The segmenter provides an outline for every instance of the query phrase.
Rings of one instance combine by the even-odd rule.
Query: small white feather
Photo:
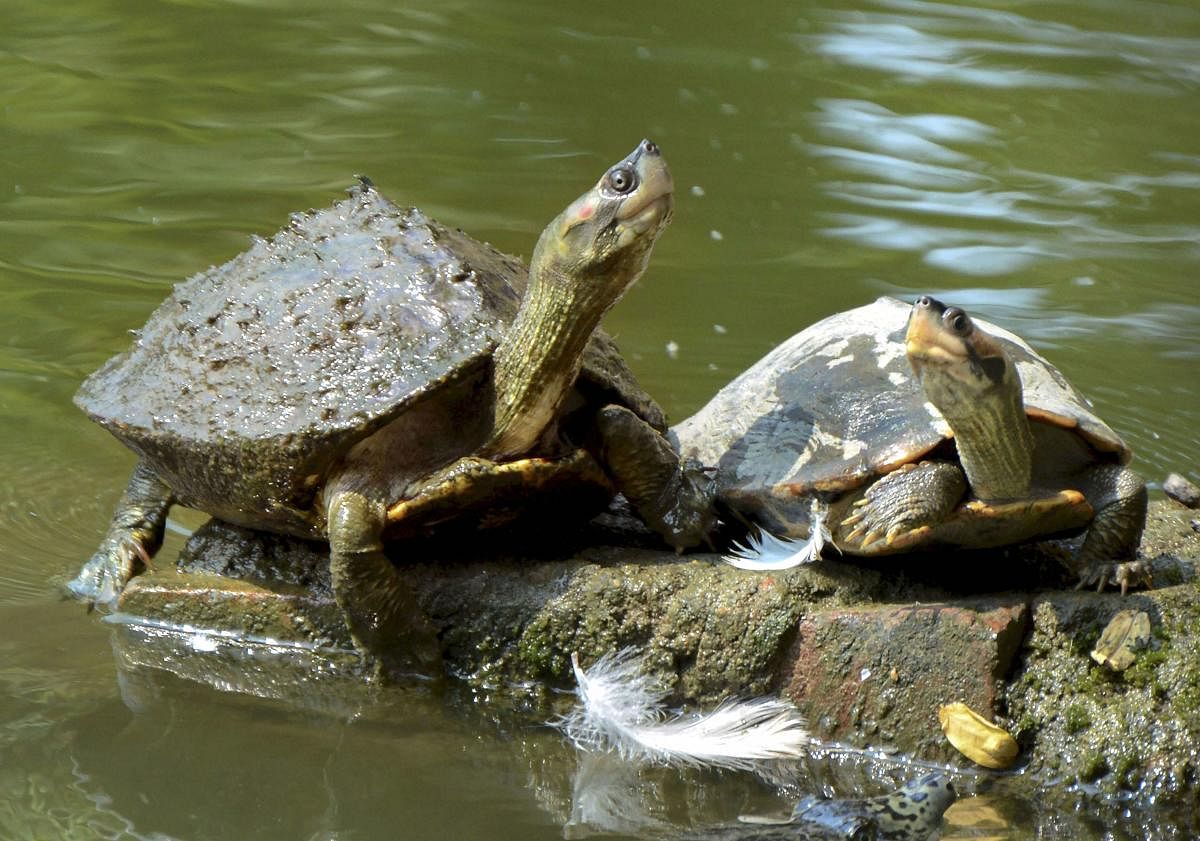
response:
[[[801,716],[789,702],[774,698],[723,702],[709,714],[665,716],[663,702],[666,692],[643,673],[641,659],[630,648],[617,653],[603,656],[588,671],[581,668],[576,654],[572,655],[580,702],[559,724],[574,744],[582,750],[613,750],[626,759],[670,765],[710,766],[748,770],[763,761],[802,756],[813,743]]]
[[[740,569],[760,571],[782,570],[820,560],[826,543],[833,545],[832,535],[826,524],[827,508],[815,497],[811,505],[811,530],[809,538],[803,541],[781,538],[762,530],[756,535],[749,535],[745,545],[735,542],[730,552],[721,558],[726,562]]]

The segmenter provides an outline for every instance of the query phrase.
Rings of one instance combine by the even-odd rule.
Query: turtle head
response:
[[[531,259],[529,282],[514,324],[495,351],[494,373],[496,408],[493,433],[482,451],[491,458],[504,458],[528,451],[548,428],[566,398],[581,367],[585,348],[602,318],[644,271],[654,244],[671,219],[673,180],[657,145],[645,139],[626,157],[609,168],[593,187],[569,205],[544,229]]]
[[[951,402],[958,399],[970,399],[970,395],[1002,389],[1020,391],[1020,383],[1015,367],[998,342],[987,333],[977,328],[970,316],[962,308],[948,306],[930,296],[922,296],[913,304],[906,334],[906,352],[916,374],[926,385],[927,396],[941,410],[941,402]],[[941,386],[943,380],[952,381],[957,387]],[[939,401],[934,395],[946,390]]]
[[[669,169],[656,144],[647,139],[642,141],[629,155],[609,168],[593,187],[573,202],[549,224],[542,234],[531,261],[531,282],[543,281],[571,287],[572,297],[582,305],[590,304],[589,309],[600,308],[599,317],[635,282],[644,270],[655,242],[670,221],[673,209],[673,182]]]
[[[1031,473],[1033,440],[1024,410],[1021,379],[1015,365],[996,338],[978,328],[966,312],[925,295],[912,304],[905,339],[907,356],[929,402],[939,411],[952,430],[962,464],[975,495],[984,500],[1010,499],[1027,494]]]

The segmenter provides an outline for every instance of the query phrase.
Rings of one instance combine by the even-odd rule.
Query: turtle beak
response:
[[[949,334],[942,325],[942,316],[947,308],[943,303],[929,296],[923,296],[914,303],[909,316],[905,340],[907,357],[918,375],[925,363],[948,363],[966,356],[966,350],[961,340]]]
[[[673,180],[669,169],[657,145],[648,139],[644,139],[624,161],[637,171],[639,186],[621,206],[615,215],[616,220],[640,234],[669,221],[673,208]]]

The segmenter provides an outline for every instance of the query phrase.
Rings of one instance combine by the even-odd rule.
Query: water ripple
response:
[[[886,72],[914,82],[951,82],[977,87],[1081,89],[1091,87],[1118,88],[1145,93],[1167,93],[1180,84],[1193,85],[1200,81],[1200,38],[1154,37],[1083,29],[1072,25],[1026,17],[1007,11],[913,0],[881,0],[876,4],[901,13],[857,12],[848,20],[833,12],[830,30],[815,39],[818,53],[845,64]],[[1087,75],[1077,72],[1080,62],[1092,63],[1097,69]],[[1052,69],[1033,69],[1035,60]],[[811,37],[803,34],[796,39],[807,44]]]

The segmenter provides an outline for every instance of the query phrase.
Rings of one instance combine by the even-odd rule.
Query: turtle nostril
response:
[[[916,302],[916,306],[923,308],[929,308],[931,304],[931,298],[928,296],[921,296]]]
[[[644,139],[641,144],[642,151],[649,154],[659,154],[659,147],[652,141],[648,139]]]

